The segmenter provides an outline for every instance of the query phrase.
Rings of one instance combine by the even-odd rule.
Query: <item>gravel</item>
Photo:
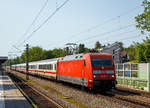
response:
[[[103,97],[97,96],[95,96],[97,95],[88,91],[79,89],[80,88],[75,86],[77,85],[70,85],[65,83],[65,84],[58,82],[53,81],[43,80],[39,78],[31,77],[30,75],[30,79],[36,83],[36,85],[43,85],[40,87],[44,87],[49,93],[52,97],[64,104],[65,107],[72,108],[111,108],[128,108],[128,107],[122,104],[118,103],[116,103],[112,101],[106,99],[102,96]],[[17,72],[16,74],[20,76],[20,75],[24,77],[26,76]],[[73,86],[75,87],[72,87]]]

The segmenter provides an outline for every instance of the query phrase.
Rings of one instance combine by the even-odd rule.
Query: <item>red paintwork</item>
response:
[[[92,67],[92,70],[101,70],[102,72],[102,74],[96,74],[100,77],[95,78],[95,80],[115,80],[116,78],[116,74],[107,74],[106,71],[109,70],[114,70],[115,73],[115,67],[113,62],[113,66],[101,67]],[[97,55],[91,55],[91,59],[94,58],[107,58],[112,59],[112,55],[110,54],[101,54]],[[109,76],[114,75],[114,77],[113,78]]]
[[[58,67],[58,74],[60,75],[69,76],[82,78],[83,76],[82,75],[82,71],[84,71],[84,60],[76,60],[72,61],[62,61],[61,63],[61,61],[57,64],[59,64]]]
[[[112,55],[110,54],[92,54],[88,53],[82,56],[84,57],[79,60],[64,61],[60,61],[58,62],[57,75],[67,76],[79,78],[84,78],[88,79],[88,87],[92,87],[93,85],[93,80],[115,80],[115,78],[116,77],[112,78],[109,76],[113,74],[109,74],[109,75],[104,72],[104,73],[100,75],[104,75],[102,76],[94,79],[93,76],[93,70],[100,70],[104,71],[109,70],[114,70],[114,66],[110,67],[105,67],[103,70],[102,67],[92,67],[91,60],[93,58],[108,58],[112,59]],[[86,66],[84,66],[84,65],[84,60],[86,64]],[[105,74],[105,78],[104,76]]]

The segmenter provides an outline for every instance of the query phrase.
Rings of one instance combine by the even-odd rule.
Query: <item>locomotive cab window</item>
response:
[[[112,59],[92,59],[91,62],[92,62],[92,66],[113,66]]]

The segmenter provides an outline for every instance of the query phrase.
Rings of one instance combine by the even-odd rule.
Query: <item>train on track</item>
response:
[[[83,86],[83,87],[94,88],[102,90],[109,90],[115,87],[116,83],[115,64],[114,66],[113,58],[111,54],[101,53],[87,53],[85,54],[78,54],[67,56],[60,58],[43,60],[39,61],[31,62],[29,64],[29,74],[31,74],[49,78],[54,80],[66,82]],[[19,71],[26,72],[26,64],[24,63],[22,64],[18,64],[12,65],[12,69],[15,70]]]

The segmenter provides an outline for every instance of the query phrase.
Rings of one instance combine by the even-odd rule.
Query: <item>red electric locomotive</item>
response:
[[[115,87],[116,82],[115,67],[113,61],[112,55],[110,54],[89,53],[88,53],[86,54],[81,54],[64,57],[63,59],[58,61],[57,74],[57,80],[63,81],[71,83],[76,84],[87,87],[93,88],[97,88],[101,89],[108,90]]]

